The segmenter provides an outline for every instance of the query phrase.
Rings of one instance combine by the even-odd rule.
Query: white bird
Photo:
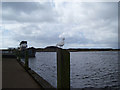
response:
[[[61,47],[64,46],[64,42],[65,38],[62,38],[62,41],[59,43],[55,45]]]

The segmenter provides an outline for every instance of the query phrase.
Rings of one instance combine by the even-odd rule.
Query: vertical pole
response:
[[[20,51],[17,51],[17,55],[19,62],[20,60]]]
[[[70,54],[67,50],[61,49],[59,48],[57,51],[57,86],[58,90],[60,88],[65,88],[70,89]]]
[[[27,71],[29,67],[28,56],[28,50],[26,48],[25,53],[25,67]]]

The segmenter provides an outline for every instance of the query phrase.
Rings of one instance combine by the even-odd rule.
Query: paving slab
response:
[[[2,88],[39,88],[39,90],[42,90],[41,86],[36,83],[33,79],[26,71],[18,62],[15,58],[2,58]]]

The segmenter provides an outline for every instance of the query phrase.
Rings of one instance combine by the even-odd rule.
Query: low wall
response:
[[[25,64],[17,59],[17,60],[22,67],[29,73],[29,75],[31,75],[34,80],[44,89],[49,88],[56,89],[54,87],[45,80],[34,71],[30,69],[32,68],[29,68],[26,70],[25,65]]]

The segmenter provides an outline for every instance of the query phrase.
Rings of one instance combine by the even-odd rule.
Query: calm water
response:
[[[42,77],[46,80],[52,85],[55,87],[57,87],[57,64],[56,60],[57,62],[56,57],[56,53],[54,52],[39,52],[37,53],[36,54],[36,58],[30,58],[29,63],[30,67]]]
[[[70,66],[71,72],[70,70],[71,86],[73,88],[78,88],[93,87],[98,88],[108,86],[117,86],[118,84],[118,53],[116,52],[103,51],[101,52],[71,52],[70,55],[70,60],[71,68]],[[29,63],[30,67],[41,76],[46,80],[52,85],[55,87],[57,87],[57,67],[56,52],[37,52],[36,54],[36,58],[30,58]]]
[[[105,51],[103,52],[77,52],[71,53],[71,87],[76,88],[93,87],[98,88],[102,87],[102,88],[106,86],[114,86],[118,85],[118,53],[116,52],[111,52]]]

